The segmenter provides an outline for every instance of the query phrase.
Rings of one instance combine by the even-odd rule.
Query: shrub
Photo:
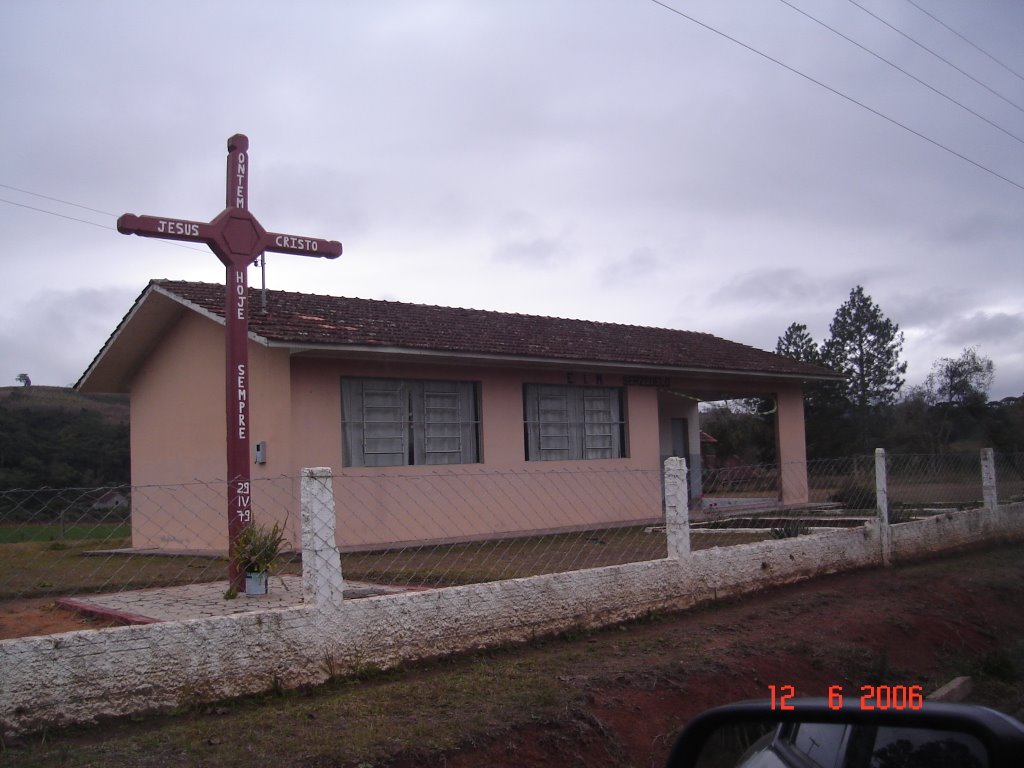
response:
[[[770,528],[770,533],[773,539],[779,539],[792,538],[810,533],[810,529],[807,523],[801,520],[788,520],[781,525]]]
[[[240,569],[246,572],[259,573],[267,573],[275,563],[280,555],[284,540],[284,530],[280,524],[275,522],[271,529],[254,523],[244,527],[237,537],[232,548],[232,557],[237,560]]]

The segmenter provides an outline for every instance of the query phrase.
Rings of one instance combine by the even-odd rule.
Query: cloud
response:
[[[210,220],[223,206],[225,138],[241,130],[252,139],[252,211],[268,229],[342,240],[346,255],[333,263],[272,256],[267,276],[272,288],[370,296],[696,329],[769,348],[791,322],[803,322],[820,342],[837,308],[858,283],[907,334],[906,356],[925,374],[931,361],[977,343],[1019,392],[1024,386],[1019,359],[1023,225],[1019,191],[872,114],[659,7],[604,0],[480,5],[457,0],[435,2],[254,4],[242,18],[222,4],[183,0],[173,10],[142,4],[128,16],[115,4],[0,3],[0,81],[18,114],[1,125],[0,182],[112,212],[109,218],[43,201],[42,207],[108,224],[125,211]],[[74,381],[150,277],[221,280],[222,266],[201,246],[194,252],[7,205],[0,207],[3,233],[0,350],[15,376],[24,366],[35,380]],[[780,4],[693,0],[688,12],[995,168],[1009,168],[1023,156],[1017,146]],[[1024,4],[1003,3],[949,10],[946,19],[1001,57],[1016,57]],[[814,13],[886,55],[909,58],[908,48],[853,6],[825,4]],[[927,18],[906,7],[894,17],[915,34],[931,30]],[[944,77],[941,64],[914,59],[922,78]],[[986,116],[1009,126],[1010,109],[986,102]],[[82,288],[118,292],[119,299],[91,301]],[[985,69],[1003,91],[1013,76]],[[187,56],[181,57],[181,28],[192,30]]]
[[[0,381],[9,380],[4,386],[13,385],[15,375],[28,372],[34,384],[69,386],[77,380],[127,311],[139,292],[121,288],[44,291],[4,306],[5,314],[0,325],[0,358],[4,363]]]
[[[944,325],[940,338],[947,343],[966,346],[978,346],[984,342],[986,346],[997,347],[1011,346],[1018,348],[1024,347],[1024,313],[997,313],[976,312],[968,316],[951,318]]]
[[[799,268],[791,267],[765,268],[741,272],[721,283],[710,295],[711,301],[720,306],[756,307],[762,312],[783,313],[791,318],[790,322],[799,322],[810,325],[822,322],[827,326],[839,306],[848,298],[850,290],[856,285],[868,285],[879,282],[869,269],[861,268],[858,274],[849,274],[844,270],[837,274],[834,268],[826,271],[808,266]]]
[[[619,260],[613,260],[605,264],[600,271],[600,280],[607,285],[613,285],[625,283],[633,283],[647,279],[663,267],[663,262],[651,247],[643,246],[635,249]]]
[[[549,265],[569,254],[569,250],[561,240],[553,238],[539,237],[530,240],[521,240],[507,241],[497,246],[494,251],[494,258],[502,262],[514,262],[537,266]]]

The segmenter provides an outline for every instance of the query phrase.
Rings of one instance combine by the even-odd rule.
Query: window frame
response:
[[[629,457],[625,387],[535,383],[523,383],[523,415],[524,449],[526,461],[595,461]]]
[[[342,462],[344,467],[359,468],[390,466],[438,466],[481,463],[481,429],[479,383],[475,381],[351,376],[341,377],[341,418]]]

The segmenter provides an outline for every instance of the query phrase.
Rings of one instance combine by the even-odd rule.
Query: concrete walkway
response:
[[[224,598],[228,585],[228,581],[222,581],[173,587],[156,588],[60,599],[55,602],[61,607],[88,615],[121,621],[130,624],[145,624],[166,621],[176,621],[263,610],[296,607],[303,603],[302,579],[298,576],[271,576],[269,594],[260,596],[239,596],[231,601]],[[344,598],[352,599],[410,591],[404,588],[347,581],[345,585]]]

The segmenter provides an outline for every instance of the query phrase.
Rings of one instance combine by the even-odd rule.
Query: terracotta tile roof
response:
[[[585,361],[715,371],[731,371],[814,378],[839,378],[835,372],[704,333],[628,325],[384,301],[273,291],[267,291],[267,313],[261,313],[261,291],[250,287],[250,331],[272,342],[331,347],[384,347],[452,353]],[[223,318],[224,285],[156,279],[152,284]]]

